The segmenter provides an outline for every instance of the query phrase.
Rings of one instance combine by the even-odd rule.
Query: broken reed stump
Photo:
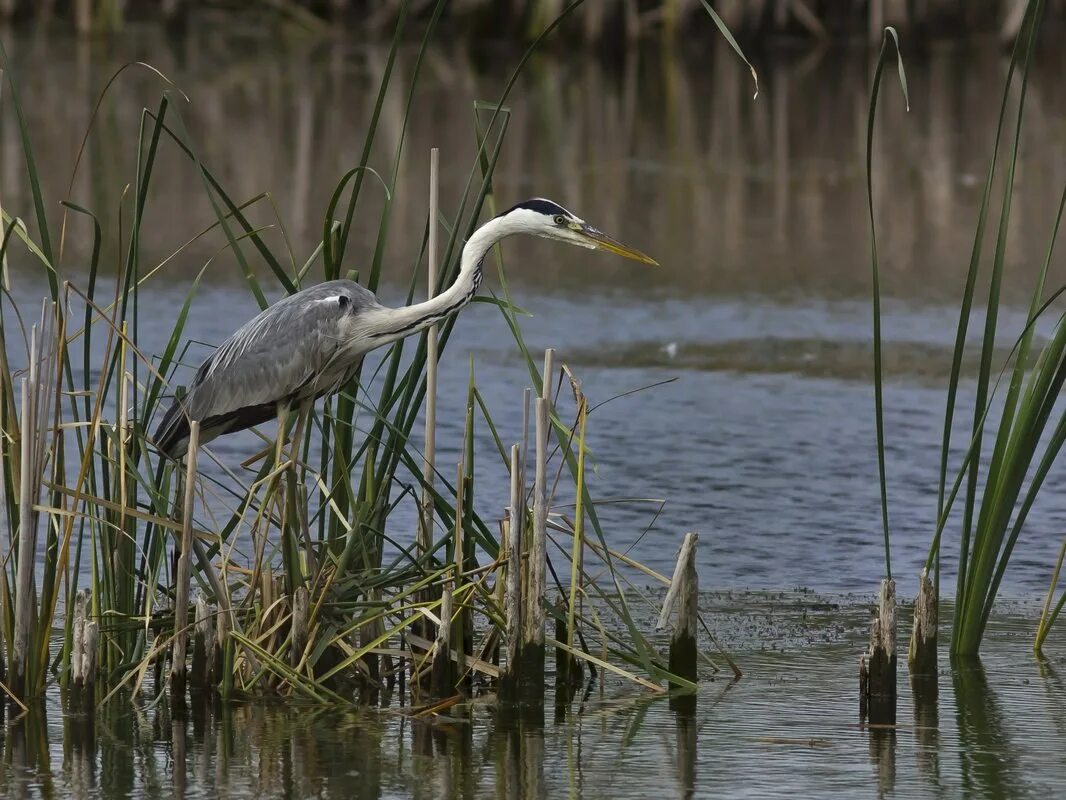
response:
[[[937,641],[938,602],[934,585],[928,574],[928,570],[923,568],[920,574],[918,592],[914,603],[912,635],[910,640],[908,653],[909,671],[912,678],[935,679],[938,672]]]
[[[575,657],[571,651],[562,647],[556,647],[555,658],[556,699],[557,706],[561,701],[569,702],[574,696],[577,686],[581,683],[583,676],[583,670],[581,661]],[[566,642],[568,627],[567,601],[564,595],[560,594],[554,606],[555,625],[555,638],[557,642]]]
[[[86,710],[94,707],[99,631],[98,623],[90,618],[91,598],[89,590],[83,590],[76,595],[72,631],[72,648],[70,660],[71,682],[71,701]]]
[[[677,618],[672,631],[669,653],[669,673],[694,683],[697,679],[698,652],[697,647],[698,612],[698,573],[696,567],[696,549],[698,533],[686,533],[678,555],[672,578],[657,625],[658,631],[666,627],[674,606],[678,606]]]
[[[190,424],[183,502],[182,525],[178,563],[176,574],[174,617],[174,636],[171,665],[171,689],[173,697],[180,697],[184,695],[187,674],[186,659],[188,632],[188,614],[191,579],[192,533],[199,432],[199,422],[194,420]]]
[[[883,579],[880,586],[878,613],[871,623],[869,650],[860,657],[860,718],[873,724],[896,724],[896,680],[897,664],[896,641],[896,592],[894,579]]]
[[[451,696],[454,684],[451,656],[451,621],[453,606],[453,594],[449,589],[445,589],[440,607],[440,623],[438,627],[430,673],[430,687],[432,697],[442,698]]]
[[[205,596],[200,592],[196,599],[194,615],[194,631],[192,661],[190,673],[190,687],[203,691],[211,686],[214,668],[216,639],[215,632],[214,615]]]
[[[222,609],[216,620],[216,631],[213,664],[213,677],[222,697],[227,699],[232,694],[233,682],[234,643],[229,634],[231,627],[231,609]]]
[[[290,666],[296,668],[300,663],[308,643],[310,611],[309,593],[306,586],[300,586],[294,591],[291,630]]]

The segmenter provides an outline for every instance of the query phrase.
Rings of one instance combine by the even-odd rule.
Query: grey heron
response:
[[[552,201],[538,198],[517,204],[478,228],[463,247],[458,275],[450,287],[428,301],[398,308],[384,307],[372,292],[350,280],[333,280],[296,292],[268,307],[232,334],[199,368],[185,396],[172,402],[155,434],[154,443],[165,456],[179,460],[187,451],[190,420],[200,421],[200,445],[226,434],[258,425],[342,388],[353,376],[366,353],[427,328],[459,311],[472,300],[481,282],[484,257],[495,244],[512,235],[528,234],[589,248],[607,251],[654,266],[656,260],[615,240]]]

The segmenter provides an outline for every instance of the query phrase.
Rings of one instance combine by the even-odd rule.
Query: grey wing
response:
[[[347,321],[365,306],[376,301],[372,293],[350,281],[334,281],[316,286],[285,298],[262,312],[230,337],[200,369],[190,391],[188,406],[192,419],[202,419],[231,412],[243,407],[281,401],[305,387],[330,366],[343,342]]]
[[[279,402],[307,395],[314,396],[333,387],[320,383],[333,380],[338,370],[347,371],[347,365],[339,363],[346,335],[355,316],[378,303],[373,293],[350,281],[330,281],[288,296],[263,311],[230,336],[200,368],[181,404],[176,402],[167,413],[156,435],[156,442],[164,452],[181,452],[189,418],[207,423],[213,419],[235,418],[243,408],[271,408]],[[203,430],[204,440],[233,429],[232,425],[214,432]]]

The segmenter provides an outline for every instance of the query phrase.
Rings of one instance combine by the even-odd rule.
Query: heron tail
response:
[[[164,456],[174,460],[179,460],[186,454],[189,437],[189,423],[182,400],[178,397],[171,405],[165,414],[153,437],[155,445]]]

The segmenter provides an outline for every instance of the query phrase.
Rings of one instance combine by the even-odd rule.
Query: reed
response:
[[[536,391],[536,475],[532,513],[521,482],[523,464],[511,464],[471,370],[461,466],[453,479],[435,470],[433,424],[427,419],[426,453],[413,446],[419,409],[434,393],[434,365],[447,344],[454,319],[417,339],[395,344],[375,372],[360,376],[322,406],[281,416],[274,441],[236,471],[206,448],[191,448],[185,467],[158,458],[148,433],[185,360],[188,317],[212,257],[189,287],[161,353],[142,351],[140,297],[190,242],[157,263],[148,263],[138,244],[160,155],[181,157],[200,181],[213,219],[194,240],[213,237],[261,306],[270,294],[295,291],[316,272],[326,279],[339,276],[366,173],[407,18],[402,5],[374,111],[368,121],[359,164],[341,178],[329,201],[321,244],[303,261],[275,252],[250,216],[274,211],[264,194],[238,203],[200,156],[165,75],[159,103],[141,115],[136,141],[137,172],[123,201],[113,288],[102,277],[103,228],[92,211],[67,201],[57,249],[13,73],[1,48],[0,58],[19,130],[35,218],[31,227],[4,208],[0,264],[16,244],[47,278],[50,295],[23,355],[0,328],[0,407],[2,491],[8,518],[20,520],[0,573],[0,623],[16,701],[37,696],[80,663],[73,679],[96,685],[98,702],[126,690],[164,691],[163,659],[170,653],[171,690],[183,695],[189,635],[193,635],[193,685],[216,684],[223,697],[270,694],[328,703],[349,703],[361,688],[376,693],[405,671],[421,672],[429,651],[441,665],[433,690],[442,697],[467,689],[472,675],[496,681],[500,669],[479,656],[504,637],[509,621],[490,579],[505,552],[475,504],[474,425],[484,425],[498,441],[501,468],[520,478],[514,527],[518,543],[526,518],[533,517],[527,595],[510,620],[512,634],[539,649],[542,688],[551,470],[574,481],[581,507],[572,543],[556,557],[572,559],[564,635],[552,643],[570,657],[655,691],[679,679],[640,633],[583,473],[587,405],[565,421],[549,399],[554,370],[550,352],[541,375],[523,339],[500,260],[504,298],[492,300],[517,344]],[[430,292],[450,283],[458,270],[461,242],[493,207],[492,174],[507,132],[509,94],[529,58],[579,4],[569,4],[536,36],[494,105],[476,104],[477,152],[437,261],[438,203],[435,180],[420,260],[411,271],[408,298],[413,297],[423,257],[438,267]],[[392,537],[389,524],[401,475],[413,475],[421,525],[413,544]],[[364,284],[375,290],[381,277],[404,132],[401,128],[379,220],[376,247]],[[91,235],[93,248],[84,279],[70,280],[62,270],[63,239]],[[412,112],[425,47],[447,5],[441,0],[432,7],[406,93],[407,115]],[[58,610],[73,607],[81,590],[83,616],[66,614],[59,657],[50,658]],[[593,656],[582,633],[591,626],[589,608],[606,643]],[[95,664],[85,658],[86,629],[98,634]],[[439,622],[436,644],[419,634],[424,620]],[[47,531],[44,560],[37,565],[37,531]],[[11,322],[18,309],[0,302],[0,322]],[[189,614],[194,584],[202,593]],[[522,553],[507,568],[518,575]]]
[[[1051,222],[1049,243],[1043,263],[1035,267],[1027,320],[1000,370],[993,362],[999,326],[1002,285],[1028,81],[1047,4],[1042,0],[1027,2],[1008,65],[993,148],[986,175],[962,297],[947,392],[945,419],[940,448],[940,468],[935,529],[925,567],[938,575],[942,535],[953,512],[961,518],[958,547],[959,566],[951,641],[952,654],[976,655],[1014,547],[1024,529],[1027,517],[1066,438],[1066,417],[1056,406],[1066,375],[1066,317],[1060,316],[1048,341],[1038,350],[1034,342],[1035,326],[1063,290],[1046,291],[1048,272],[1066,200],[1066,190]],[[980,291],[987,293],[970,437],[953,484],[949,487],[953,423],[958,409],[961,368],[974,302]],[[986,259],[986,229],[995,224],[994,245],[987,275],[980,270]],[[873,115],[884,54],[883,50],[872,91],[868,148],[873,136]],[[1039,648],[1054,617],[1047,607],[1036,644]],[[887,501],[883,466],[881,480],[887,547]],[[875,321],[878,317],[876,244],[874,248]],[[994,405],[998,389],[1005,388],[1001,410]],[[883,462],[885,445],[879,432],[878,457]],[[875,326],[875,353],[880,353],[880,329]],[[961,509],[953,508],[962,490]],[[993,195],[997,185],[1001,193],[997,204]],[[923,631],[924,638],[935,637],[935,631]],[[991,443],[991,454],[985,453],[985,443]],[[880,373],[877,369],[878,394],[880,398]],[[878,428],[882,429],[878,402]],[[871,224],[874,219],[871,193]]]
[[[995,31],[1006,40],[1018,32],[1025,5],[1017,0],[998,0],[968,6],[952,0],[931,0],[921,3],[886,2],[881,0],[858,4],[795,0],[787,2],[764,3],[716,3],[726,25],[746,37],[763,38],[775,35],[804,35],[819,39],[868,34],[872,43],[879,41],[883,26],[890,23],[906,33],[937,35]],[[83,36],[122,30],[129,16],[155,19],[164,24],[176,24],[199,13],[218,12],[218,4],[204,0],[167,0],[163,2],[103,0],[72,0],[67,3],[28,4],[7,0],[0,6],[0,18],[9,18],[18,11],[21,16],[58,16]],[[398,14],[396,0],[335,0],[328,4],[311,0],[260,0],[254,3],[221,7],[233,18],[251,14],[278,25],[295,26],[315,35],[360,24],[377,32]],[[701,11],[697,0],[656,0],[646,3],[593,4],[576,33],[589,42],[603,42],[620,29],[626,41],[655,34],[672,39],[692,35],[687,24]],[[491,21],[501,32],[517,38],[534,36],[539,28],[559,14],[564,0],[467,0],[449,11],[449,16],[478,30]],[[1066,4],[1053,0],[1052,7],[1060,14],[1066,11]],[[710,2],[700,0],[710,10]]]

